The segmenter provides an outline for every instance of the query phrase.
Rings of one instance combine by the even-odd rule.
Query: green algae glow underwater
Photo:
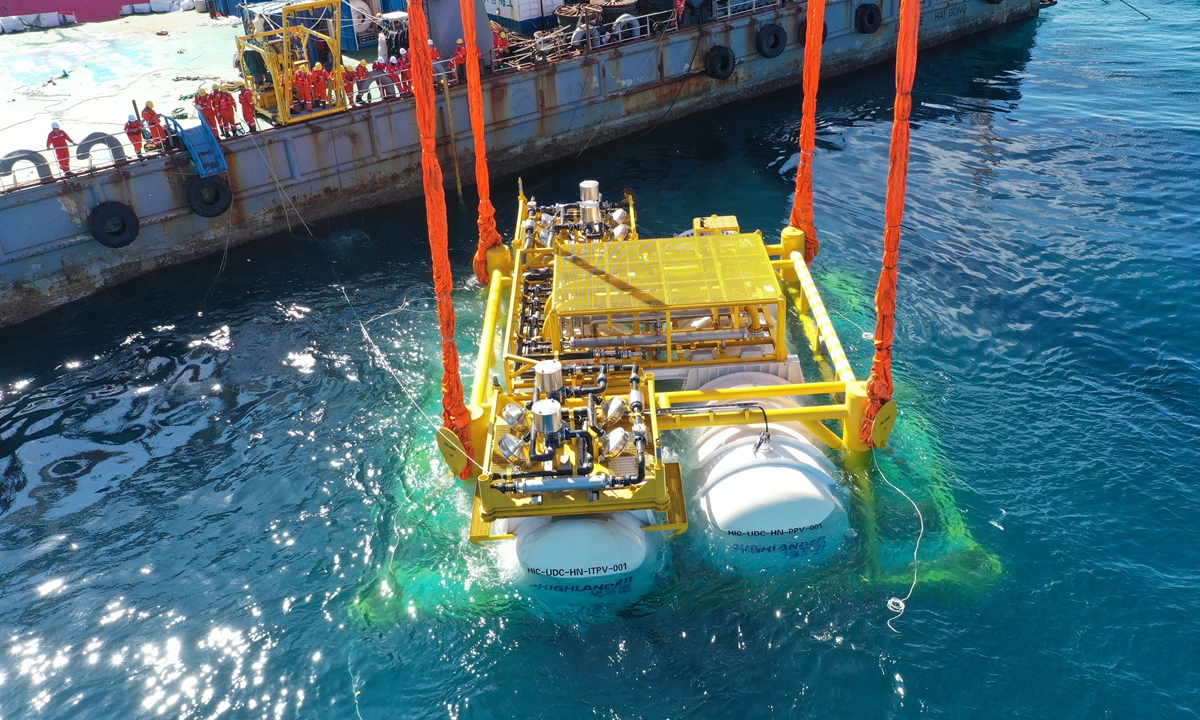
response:
[[[843,481],[852,489],[852,522],[856,530],[854,563],[834,562],[834,569],[802,568],[791,572],[813,576],[820,588],[831,592],[902,593],[913,579],[913,551],[921,526],[908,500],[881,481],[879,471],[911,497],[922,509],[925,526],[917,565],[920,592],[932,590],[951,595],[983,593],[1001,573],[1000,561],[974,540],[954,499],[952,462],[941,453],[933,424],[921,413],[919,391],[897,378],[896,398],[901,410],[888,447],[877,452],[869,468],[842,468]],[[378,577],[359,591],[349,608],[350,616],[367,627],[407,622],[425,615],[501,615],[530,603],[506,584],[494,547],[481,547],[467,540],[473,485],[455,480],[434,446],[430,429],[421,427],[422,440],[398,474],[393,498],[374,505],[379,537],[388,539]],[[814,279],[860,380],[869,373],[872,346],[865,337],[860,344],[852,339],[875,325],[868,278],[844,271],[823,271]],[[832,367],[825,357],[804,352],[804,339],[811,343],[816,328],[808,315],[801,319],[789,304],[788,327],[791,349],[799,353],[807,378],[833,379]],[[417,533],[424,541],[412,549],[401,541]],[[632,603],[615,601],[611,607],[616,613]],[[436,418],[439,407],[423,407],[426,414]],[[699,536],[701,530],[694,522],[689,532]],[[487,291],[481,289],[477,302],[484,302]],[[836,460],[841,453],[825,451]],[[650,593],[671,591],[663,587]]]

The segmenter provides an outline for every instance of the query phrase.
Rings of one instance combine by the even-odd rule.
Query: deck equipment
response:
[[[315,0],[311,2],[291,4],[277,2],[246,6],[248,11],[255,14],[252,25],[257,32],[237,38],[238,56],[244,78],[254,95],[257,111],[277,125],[286,125],[343,111],[349,106],[343,87],[341,55],[341,0]],[[319,62],[323,64],[331,76],[327,86],[328,93],[309,109],[298,103],[294,76],[299,69],[309,70]]]

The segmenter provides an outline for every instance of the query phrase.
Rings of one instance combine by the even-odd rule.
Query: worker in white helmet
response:
[[[46,147],[49,148],[53,147],[56,155],[59,166],[64,175],[70,175],[70,152],[67,146],[75,142],[62,130],[57,122],[53,122],[51,131],[48,136]]]
[[[139,158],[142,156],[143,130],[141,123],[135,115],[129,114],[127,122],[124,127],[124,130],[135,151],[135,153]]]

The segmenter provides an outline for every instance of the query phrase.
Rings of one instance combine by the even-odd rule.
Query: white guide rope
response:
[[[910,599],[918,580],[918,559],[920,544],[925,532],[925,524],[920,509],[910,496],[890,481],[883,472],[876,457],[874,448],[872,448],[872,454],[876,470],[887,485],[900,494],[912,504],[920,523],[920,529],[913,555],[913,580],[909,590],[904,598],[892,597],[887,602],[888,610],[897,614],[887,621],[888,626],[893,632],[900,633],[893,627],[892,622],[902,616],[906,609],[906,602]]]

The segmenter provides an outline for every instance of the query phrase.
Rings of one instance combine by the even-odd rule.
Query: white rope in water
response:
[[[872,454],[876,470],[887,485],[900,494],[912,504],[920,523],[920,529],[913,555],[913,581],[907,594],[904,598],[892,597],[887,602],[888,610],[897,614],[887,621],[888,626],[893,632],[900,633],[893,627],[892,622],[901,617],[906,612],[906,602],[911,598],[918,580],[918,566],[919,548],[925,532],[925,526],[923,516],[920,509],[910,496],[891,482],[883,472],[878,462],[874,448],[872,448]]]
[[[337,282],[337,286],[354,317],[366,341],[375,354],[375,359],[390,374],[412,405],[423,417],[435,433],[442,427],[428,415],[387,360],[386,356],[373,339],[348,295],[344,285],[330,261],[330,270]],[[303,218],[290,196],[283,188],[277,177],[269,160],[263,152],[254,135],[249,134],[272,177],[281,199],[289,205],[308,233],[315,240],[320,241]],[[467,460],[482,472],[482,466],[468,455]],[[287,214],[285,209],[285,219]]]

